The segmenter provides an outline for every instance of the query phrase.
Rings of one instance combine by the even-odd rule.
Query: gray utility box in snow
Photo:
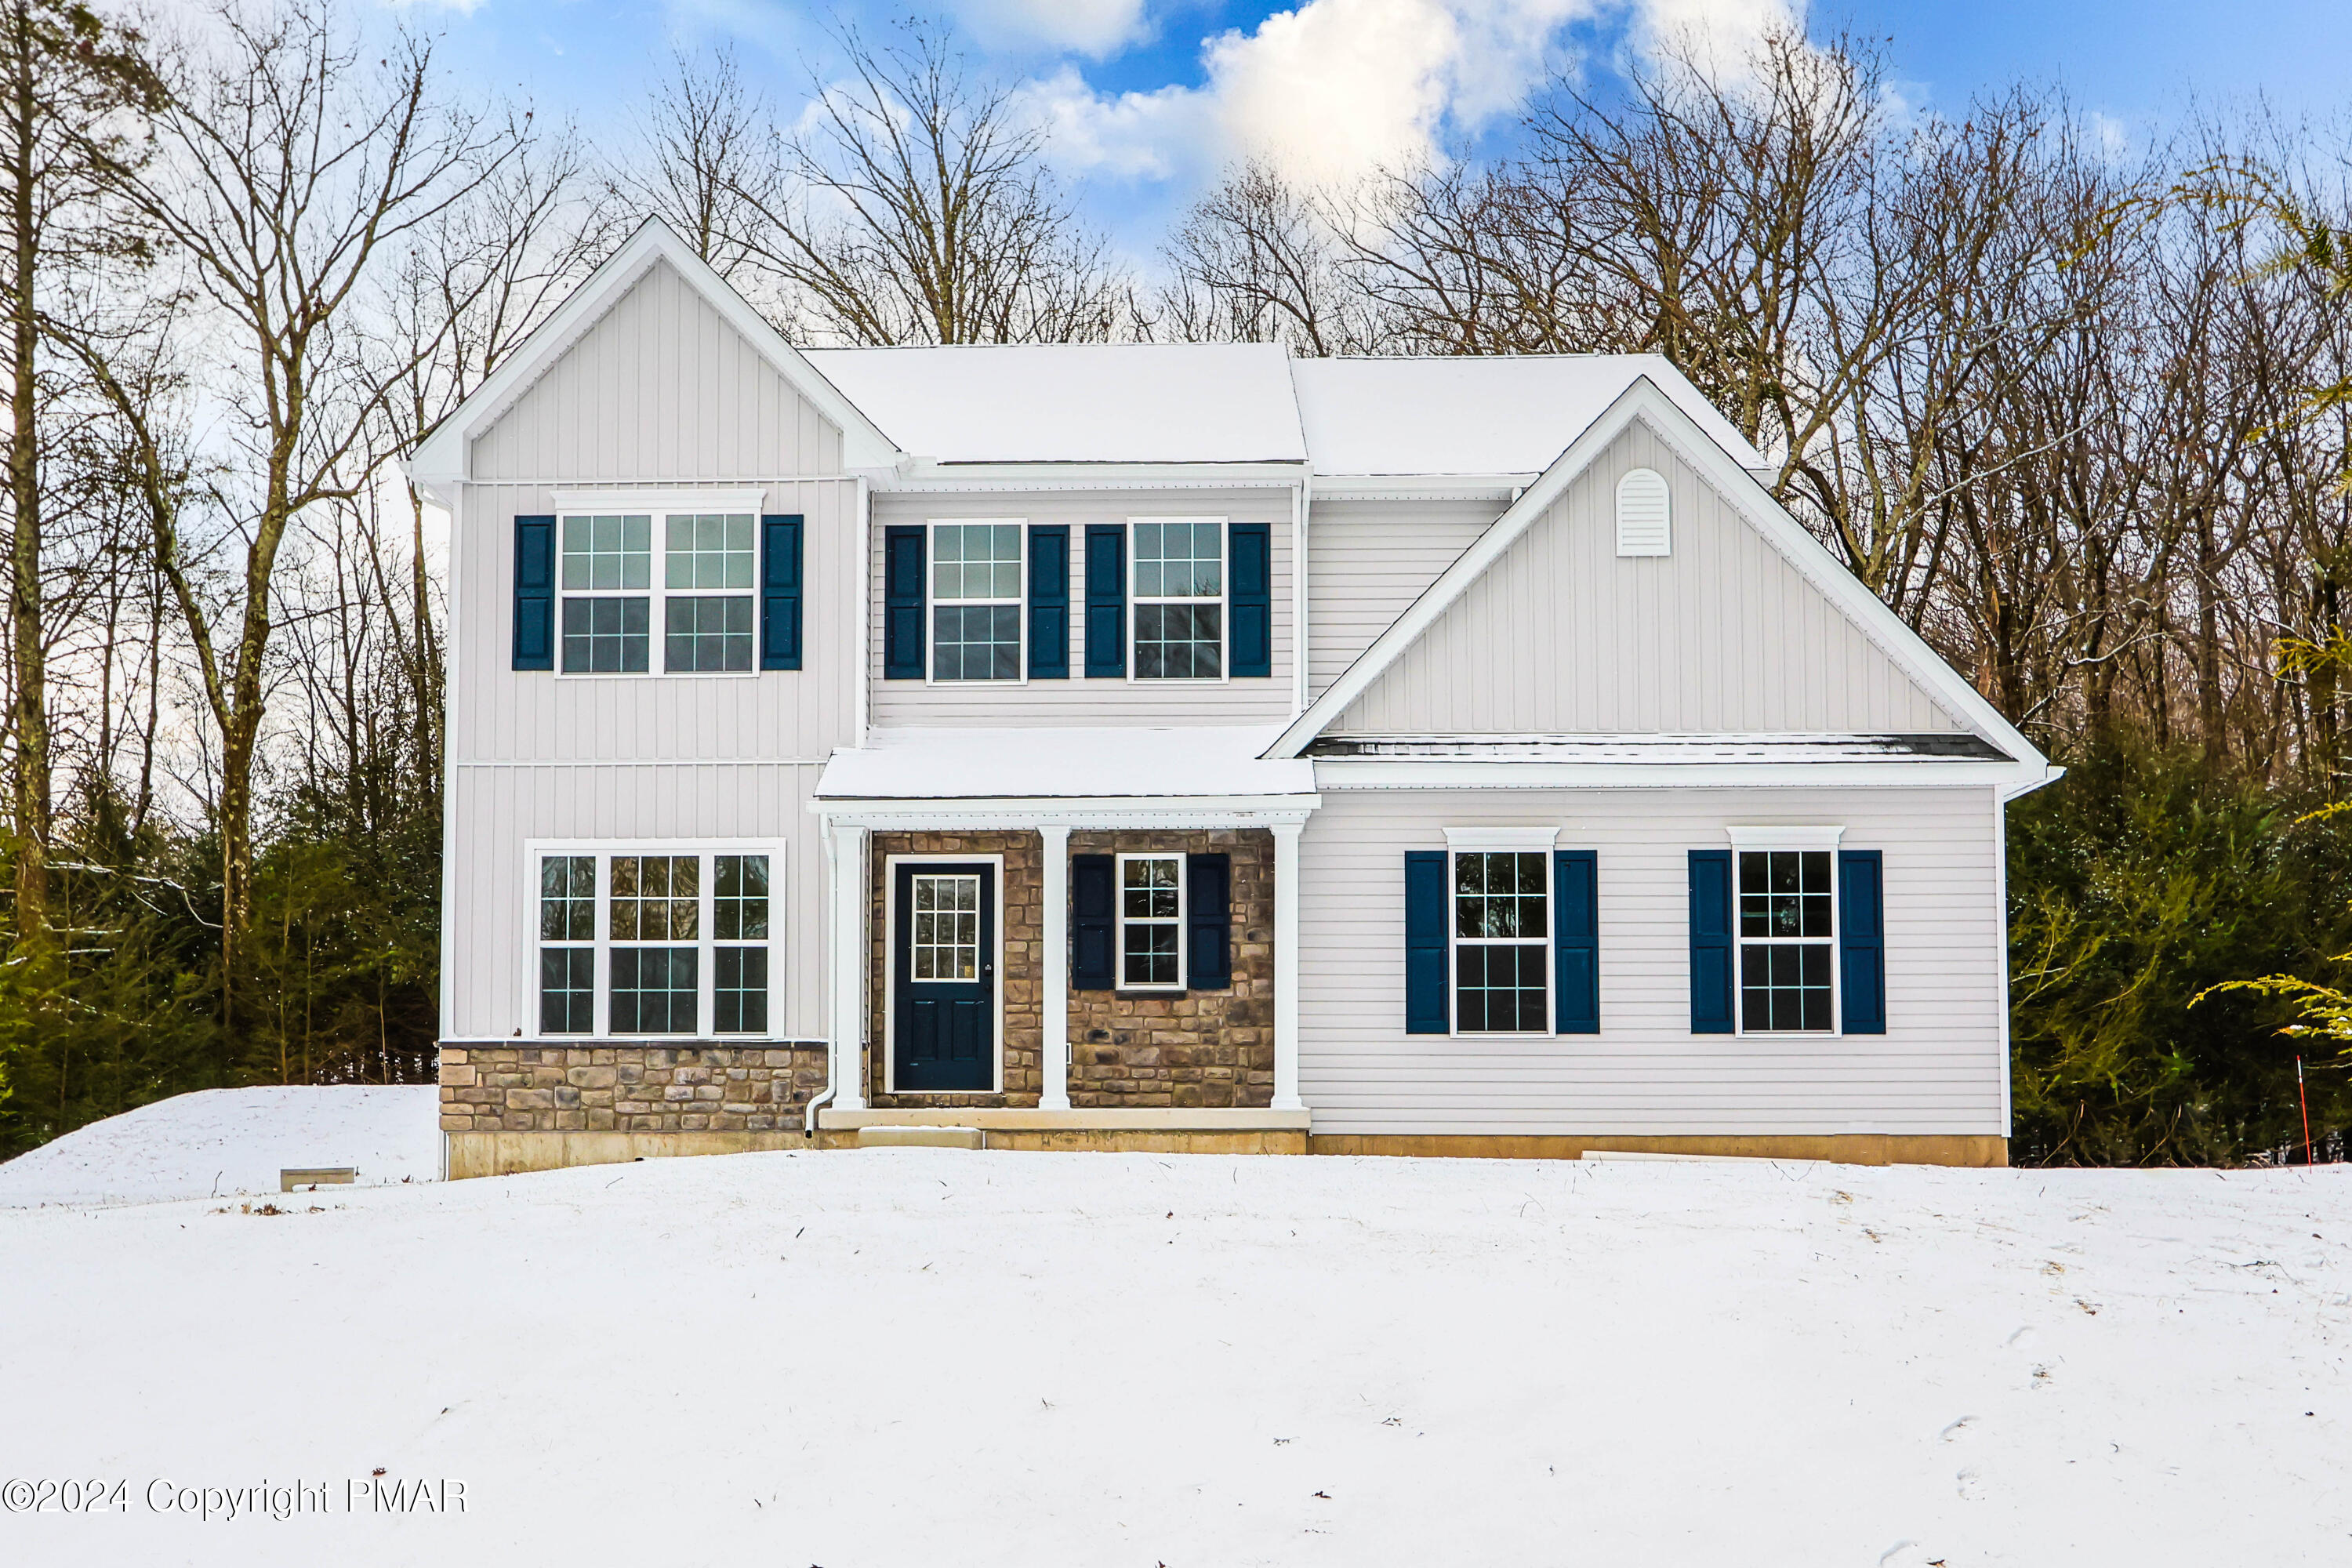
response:
[[[291,1193],[300,1187],[328,1184],[352,1184],[358,1173],[357,1168],[340,1167],[336,1168],[283,1168],[280,1173],[281,1193]]]

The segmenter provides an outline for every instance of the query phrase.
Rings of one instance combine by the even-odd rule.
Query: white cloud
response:
[[[957,20],[990,49],[1034,48],[1105,58],[1147,37],[1151,30],[1143,0],[962,0],[953,7]]]
[[[1110,95],[1095,92],[1071,66],[1029,87],[1035,109],[1052,129],[1056,157],[1073,170],[1152,180],[1195,179],[1244,157],[1262,156],[1303,181],[1341,183],[1373,170],[1434,159],[1447,132],[1471,132],[1518,109],[1558,61],[1570,26],[1625,16],[1637,47],[1650,51],[1668,37],[1692,37],[1717,58],[1732,61],[1753,38],[1801,15],[1801,0],[1307,0],[1292,10],[1275,13],[1250,32],[1230,30],[1203,42],[1204,84]]]

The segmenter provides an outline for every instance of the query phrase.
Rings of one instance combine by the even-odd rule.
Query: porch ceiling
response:
[[[1179,813],[1209,825],[1303,816],[1317,805],[1313,763],[1304,759],[1266,760],[1260,755],[1279,733],[1279,726],[1236,728],[943,729],[877,731],[866,748],[834,752],[816,789],[813,809],[836,818],[898,816],[909,812],[1027,816],[1029,823],[1108,816],[1122,820]]]

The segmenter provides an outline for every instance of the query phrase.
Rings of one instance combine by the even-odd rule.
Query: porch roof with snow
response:
[[[1221,819],[1266,813],[1299,816],[1319,805],[1310,760],[1264,758],[1280,727],[1237,727],[1036,729],[908,729],[874,731],[866,747],[833,752],[814,793],[812,809],[838,817],[872,810],[1000,808],[1045,817],[1108,802],[1147,803],[1153,814],[1205,811]]]

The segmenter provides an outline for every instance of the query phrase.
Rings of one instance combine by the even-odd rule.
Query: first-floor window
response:
[[[660,848],[548,852],[539,856],[539,1031],[544,1035],[683,1036],[768,1034],[774,922],[771,914],[771,854]]]
[[[1120,985],[1127,988],[1181,988],[1183,982],[1183,856],[1136,854],[1118,857]]]
[[[1549,855],[1538,851],[1458,851],[1454,856],[1454,1028],[1457,1033],[1542,1033],[1549,1030]]]
[[[1747,1032],[1828,1032],[1833,1029],[1833,944],[1835,930],[1833,855],[1828,850],[1742,850],[1738,855],[1738,925],[1741,1028]]]

